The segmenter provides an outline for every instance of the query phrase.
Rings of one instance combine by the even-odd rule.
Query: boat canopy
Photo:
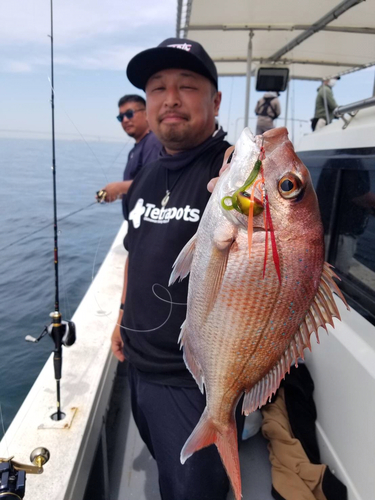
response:
[[[375,65],[375,33],[375,2],[371,0],[344,0],[338,4],[338,0],[292,0],[261,0],[178,0],[177,27],[177,37],[184,37],[200,42],[216,63],[219,75],[224,76],[240,76],[255,72],[257,66],[285,65],[289,67],[291,79],[320,80],[344,74]]]

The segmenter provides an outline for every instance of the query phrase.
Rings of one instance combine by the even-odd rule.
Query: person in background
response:
[[[104,199],[105,202],[112,202],[126,194],[137,173],[146,165],[157,159],[162,146],[156,136],[150,130],[146,114],[146,104],[145,99],[138,95],[125,95],[118,101],[119,113],[117,117],[127,135],[135,139],[135,144],[129,153],[127,164],[124,171],[123,181],[109,183],[101,190],[106,192]]]
[[[312,130],[315,131],[320,129],[328,124],[332,122],[333,116],[333,111],[338,105],[335,100],[333,94],[332,88],[336,84],[340,77],[327,80],[324,80],[321,86],[317,89],[318,93],[316,98],[314,119],[313,117],[312,121]]]
[[[258,101],[255,109],[255,113],[257,116],[256,135],[260,135],[269,130],[275,128],[274,121],[281,113],[281,108],[280,103],[278,98],[279,92],[266,92],[262,98]]]
[[[139,53],[128,63],[127,76],[133,85],[146,91],[147,113],[150,127],[163,145],[160,157],[147,168],[140,171],[127,194],[128,232],[124,241],[128,256],[125,267],[123,295],[117,323],[112,336],[112,351],[121,362],[127,359],[132,411],[140,435],[157,463],[161,496],[162,500],[225,500],[229,487],[227,475],[215,446],[210,446],[195,453],[182,465],[180,461],[181,449],[197,424],[205,407],[205,398],[185,365],[178,341],[181,326],[186,316],[188,278],[169,287],[168,283],[173,263],[182,249],[195,233],[210,195],[206,184],[219,173],[225,152],[229,145],[225,140],[226,133],[215,124],[221,101],[215,64],[199,43],[187,39],[171,38],[162,42],[159,46]],[[238,414],[238,433],[242,434],[243,418]]]

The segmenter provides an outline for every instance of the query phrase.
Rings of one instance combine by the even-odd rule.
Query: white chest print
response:
[[[152,223],[163,224],[168,223],[171,219],[182,220],[189,222],[198,222],[200,219],[200,209],[192,208],[187,204],[183,209],[182,207],[178,208],[174,207],[168,208],[157,208],[155,204],[148,203],[144,206],[144,199],[140,198],[137,201],[133,209],[129,215],[129,220],[132,221],[134,228],[139,228],[141,224],[142,219]]]
[[[140,198],[141,199],[138,199],[133,209],[130,213],[129,216],[129,220],[132,221],[134,228],[139,228],[141,223],[141,218],[143,214],[144,214],[146,210],[143,204],[144,204],[144,200]]]

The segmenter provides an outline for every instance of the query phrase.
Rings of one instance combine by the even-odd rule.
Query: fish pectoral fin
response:
[[[184,343],[183,334],[182,332],[181,346],[183,347],[183,357],[185,364],[195,380],[202,394],[204,393],[204,376],[200,365],[196,358],[193,354],[191,350],[188,342]]]
[[[226,246],[222,245],[221,247],[215,246],[213,247],[209,263],[206,272],[204,287],[206,294],[207,302],[206,317],[210,313],[213,308],[220,291],[226,270],[229,256],[234,240],[232,239],[226,242]]]
[[[195,452],[212,444],[216,445],[234,491],[236,500],[241,500],[241,481],[236,424],[234,416],[229,425],[224,428],[218,429],[213,420],[208,414],[206,407],[197,425],[186,442],[181,452],[180,458],[182,465]]]
[[[168,286],[171,286],[179,277],[179,281],[181,281],[188,275],[190,271],[195,249],[196,244],[197,234],[195,234],[187,243],[181,251],[173,265],[173,269],[170,277]]]

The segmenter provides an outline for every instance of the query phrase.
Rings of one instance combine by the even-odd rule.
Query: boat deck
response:
[[[125,374],[120,369],[120,374],[117,378],[110,408],[111,413],[107,424],[108,434],[108,455],[110,459],[109,468],[110,500],[161,500],[158,485],[158,477],[156,463],[149,453],[140,437],[132,417],[130,407],[130,397]],[[267,442],[260,433],[242,443],[240,452],[241,470],[243,490],[243,500],[273,500],[271,493],[271,465],[268,457]],[[227,500],[234,500],[233,492],[229,492]]]

